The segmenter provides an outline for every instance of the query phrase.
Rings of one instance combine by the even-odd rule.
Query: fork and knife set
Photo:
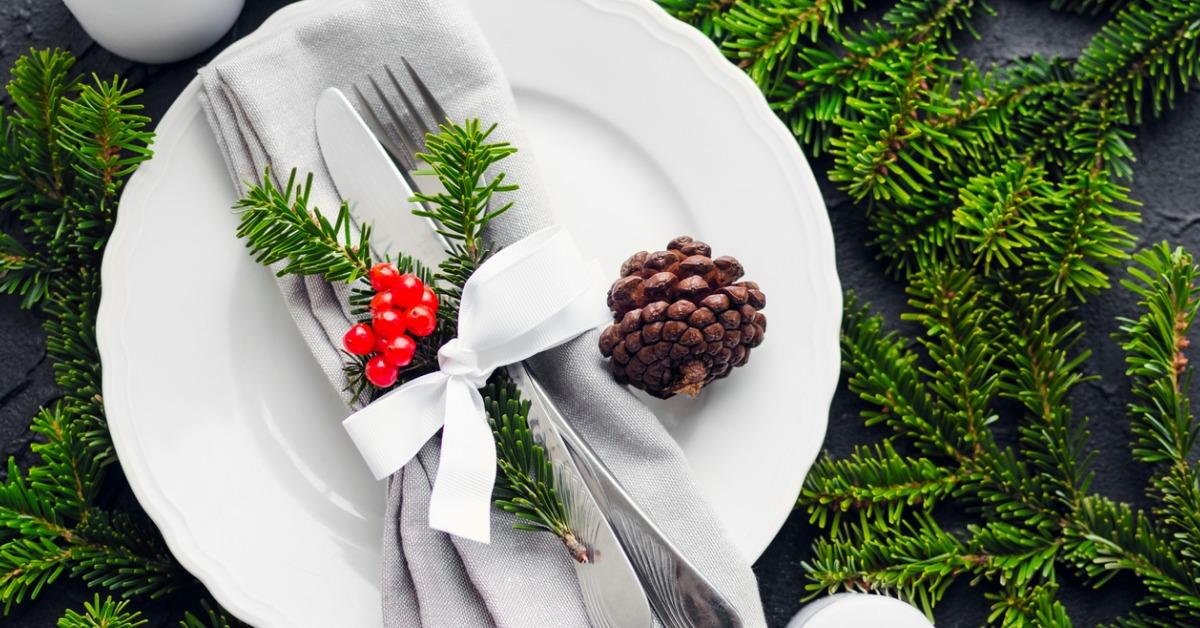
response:
[[[351,460],[387,483],[379,591],[385,626],[764,626],[762,605],[746,553],[708,503],[676,438],[648,403],[614,378],[601,353],[600,326],[613,321],[605,293],[614,276],[604,277],[580,250],[603,256],[594,242],[578,243],[551,216],[565,209],[553,208],[523,133],[511,86],[464,2],[344,0],[334,3],[304,2],[269,26],[281,36],[239,41],[200,72],[200,103],[234,183],[242,194],[264,175],[284,178],[292,169],[314,176],[309,208],[328,216],[344,201],[356,227],[369,226],[372,252],[412,257],[431,267],[446,259],[449,247],[416,193],[434,194],[420,175],[427,141],[443,126],[477,119],[519,150],[498,167],[521,189],[503,193],[511,208],[490,222],[484,235],[494,250],[469,277],[458,300],[457,335],[437,350],[437,371],[405,382],[369,402],[345,389],[341,336],[353,321],[348,288],[314,276],[280,275],[275,279],[301,336],[351,412],[339,418],[363,460]],[[530,402],[529,429],[549,460],[568,523],[586,548],[581,561],[554,536],[513,529],[513,518],[492,512],[492,491],[498,459],[479,389],[500,368]],[[737,259],[712,257],[706,245],[670,251],[672,255],[724,265],[733,281],[742,274]],[[762,307],[757,285],[747,282],[733,293],[747,293]],[[772,128],[780,143],[796,151],[785,130]],[[761,329],[766,319],[729,311]],[[693,228],[683,224],[668,228],[676,234]]]
[[[638,505],[583,438],[575,430],[525,366],[519,363],[507,366],[509,376],[532,401],[529,426],[555,468],[558,489],[568,509],[572,527],[583,533],[588,549],[588,560],[574,563],[588,616],[595,626],[654,626],[651,607],[665,626],[743,626],[737,611],[668,539]],[[330,87],[320,95],[315,112],[315,129],[324,162],[340,196],[348,202],[358,222],[372,224],[375,244],[391,252],[401,252],[432,264],[444,260],[446,245],[432,219],[414,216],[411,198],[419,184],[413,172],[424,166],[419,159],[427,135],[436,132],[436,126],[451,119],[408,59],[401,59],[406,81],[389,65],[382,66],[379,77],[365,76],[364,86],[354,85],[355,106],[339,88]],[[375,434],[355,437],[370,448]],[[379,103],[387,121],[378,114],[372,103]],[[401,421],[406,417],[390,416],[380,420]]]

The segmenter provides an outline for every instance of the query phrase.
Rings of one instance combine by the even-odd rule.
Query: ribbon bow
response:
[[[458,337],[438,350],[440,370],[405,384],[351,415],[342,423],[377,479],[391,475],[412,459],[430,437],[443,427],[441,456],[430,504],[430,527],[486,544],[490,539],[490,504],[497,463],[495,445],[479,391],[496,368],[523,360],[562,343],[608,320],[604,287],[592,265],[585,260],[571,236],[563,228],[550,227],[523,239],[488,258],[465,283],[458,316]]]

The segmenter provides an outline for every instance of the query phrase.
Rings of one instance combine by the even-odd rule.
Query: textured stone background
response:
[[[1182,95],[1175,112],[1142,128],[1132,143],[1138,161],[1132,195],[1143,203],[1143,222],[1135,229],[1144,243],[1167,239],[1200,253],[1200,231],[1194,228],[1200,217],[1200,159],[1195,150],[1200,134],[1200,95]],[[1129,432],[1124,409],[1130,395],[1121,374],[1121,353],[1110,335],[1116,328],[1113,317],[1131,312],[1129,295],[1119,288],[1089,300],[1083,309],[1090,348],[1095,352],[1089,367],[1103,379],[1083,385],[1074,398],[1077,414],[1091,417],[1092,444],[1102,451],[1096,463],[1096,489],[1123,501],[1142,502],[1147,470],[1131,461],[1128,451]],[[157,120],[212,52],[171,66],[143,66],[116,58],[93,43],[59,2],[51,0],[0,0],[0,68],[8,68],[16,57],[30,47],[65,47],[80,56],[80,69],[107,75],[118,72],[146,91],[147,112]],[[36,316],[19,310],[15,300],[0,298],[0,454],[28,462],[28,420],[36,408],[56,395]],[[998,15],[975,20],[981,39],[962,38],[961,52],[987,65],[1028,54],[1075,56],[1101,25],[1096,19],[1052,12],[1042,0],[990,0]],[[813,163],[829,208],[838,247],[838,269],[844,286],[855,291],[894,322],[904,305],[901,287],[885,277],[867,247],[864,213],[823,178],[829,162]],[[800,606],[805,581],[800,568],[815,533],[798,512],[789,521],[755,567],[771,624],[782,626]],[[1134,604],[1141,594],[1138,583],[1120,579],[1099,593],[1068,579],[1062,593],[1077,627],[1109,621]],[[45,591],[37,601],[23,604],[0,624],[18,626],[51,626],[67,606],[78,607],[91,593],[73,581],[65,580]],[[826,445],[835,455],[849,451],[853,444],[879,436],[861,426],[856,401],[841,388],[833,402]],[[980,592],[962,582],[953,587],[938,610],[938,626],[977,626],[985,621],[987,609]],[[239,22],[214,51],[249,32],[286,0],[250,0]],[[177,618],[194,597],[194,592],[151,604],[148,610],[158,623]],[[116,499],[132,503],[126,488],[115,486]]]

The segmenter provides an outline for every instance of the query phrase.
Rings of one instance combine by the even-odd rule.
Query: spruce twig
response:
[[[495,250],[485,241],[484,232],[489,222],[510,208],[512,203],[496,204],[495,195],[516,190],[518,185],[507,183],[497,164],[518,150],[506,142],[489,141],[495,125],[486,128],[477,120],[469,120],[462,124],[442,123],[439,133],[427,135],[425,152],[417,156],[431,167],[416,174],[437,177],[443,191],[435,193],[418,193],[413,200],[423,202],[428,209],[413,211],[416,215],[431,218],[448,243],[447,258],[441,265],[437,277],[444,295],[442,311],[450,336],[456,331],[457,312],[464,286],[471,275]],[[533,440],[528,423],[529,404],[501,370],[493,375],[484,391],[485,407],[497,444],[498,469],[494,498],[497,507],[517,517],[516,529],[549,532],[559,537],[574,560],[581,562],[590,560],[588,548],[571,527],[565,505],[556,489],[556,476],[543,448]]]
[[[31,51],[14,65],[7,90],[14,108],[0,117],[0,292],[19,295],[25,307],[38,308],[44,316],[48,357],[63,395],[38,411],[32,421],[34,464],[24,472],[10,459],[0,487],[0,601],[7,612],[15,605],[38,596],[48,586],[67,575],[120,596],[158,597],[195,582],[174,560],[145,516],[112,511],[102,490],[107,470],[116,459],[104,420],[100,365],[95,336],[95,318],[99,300],[99,264],[114,218],[115,202],[128,175],[149,156],[150,135],[136,99],[139,94],[120,79],[84,81],[72,75],[74,57],[60,50]],[[88,618],[135,621],[122,604],[97,599],[84,612],[64,617],[65,625],[87,625]]]

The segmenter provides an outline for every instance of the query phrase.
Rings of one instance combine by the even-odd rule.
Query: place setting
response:
[[[1195,205],[1200,161],[1187,140],[1200,131],[1200,5],[1192,0],[1057,1],[896,0],[884,4],[827,0],[77,0],[8,3],[1,51],[8,69],[0,112],[0,439],[0,625],[37,628],[448,627],[760,628],[1188,626],[1200,625],[1200,499],[1192,328],[1200,311]]]
[[[525,3],[518,8],[364,2],[290,5],[208,63],[159,124],[154,156],[130,180],[105,262],[106,294],[99,327],[109,423],[130,484],[175,553],[230,612],[255,625],[572,625],[762,625],[762,608],[749,567],[785,519],[826,428],[825,413],[837,379],[840,303],[827,218],[805,159],[748,82],[699,36],[643,3]],[[198,277],[189,290],[196,307],[168,323],[148,307],[161,271],[142,261],[170,254],[174,272]],[[164,325],[190,328],[179,350],[194,356],[165,378],[144,358],[159,347],[128,340],[132,327],[152,339]],[[750,112],[740,124],[696,137],[695,126],[729,111]],[[513,10],[554,16],[554,34],[522,27]],[[665,57],[652,69],[631,65],[643,53]],[[755,227],[755,211],[778,225],[768,233]],[[611,41],[623,41],[621,54],[604,53]]]

